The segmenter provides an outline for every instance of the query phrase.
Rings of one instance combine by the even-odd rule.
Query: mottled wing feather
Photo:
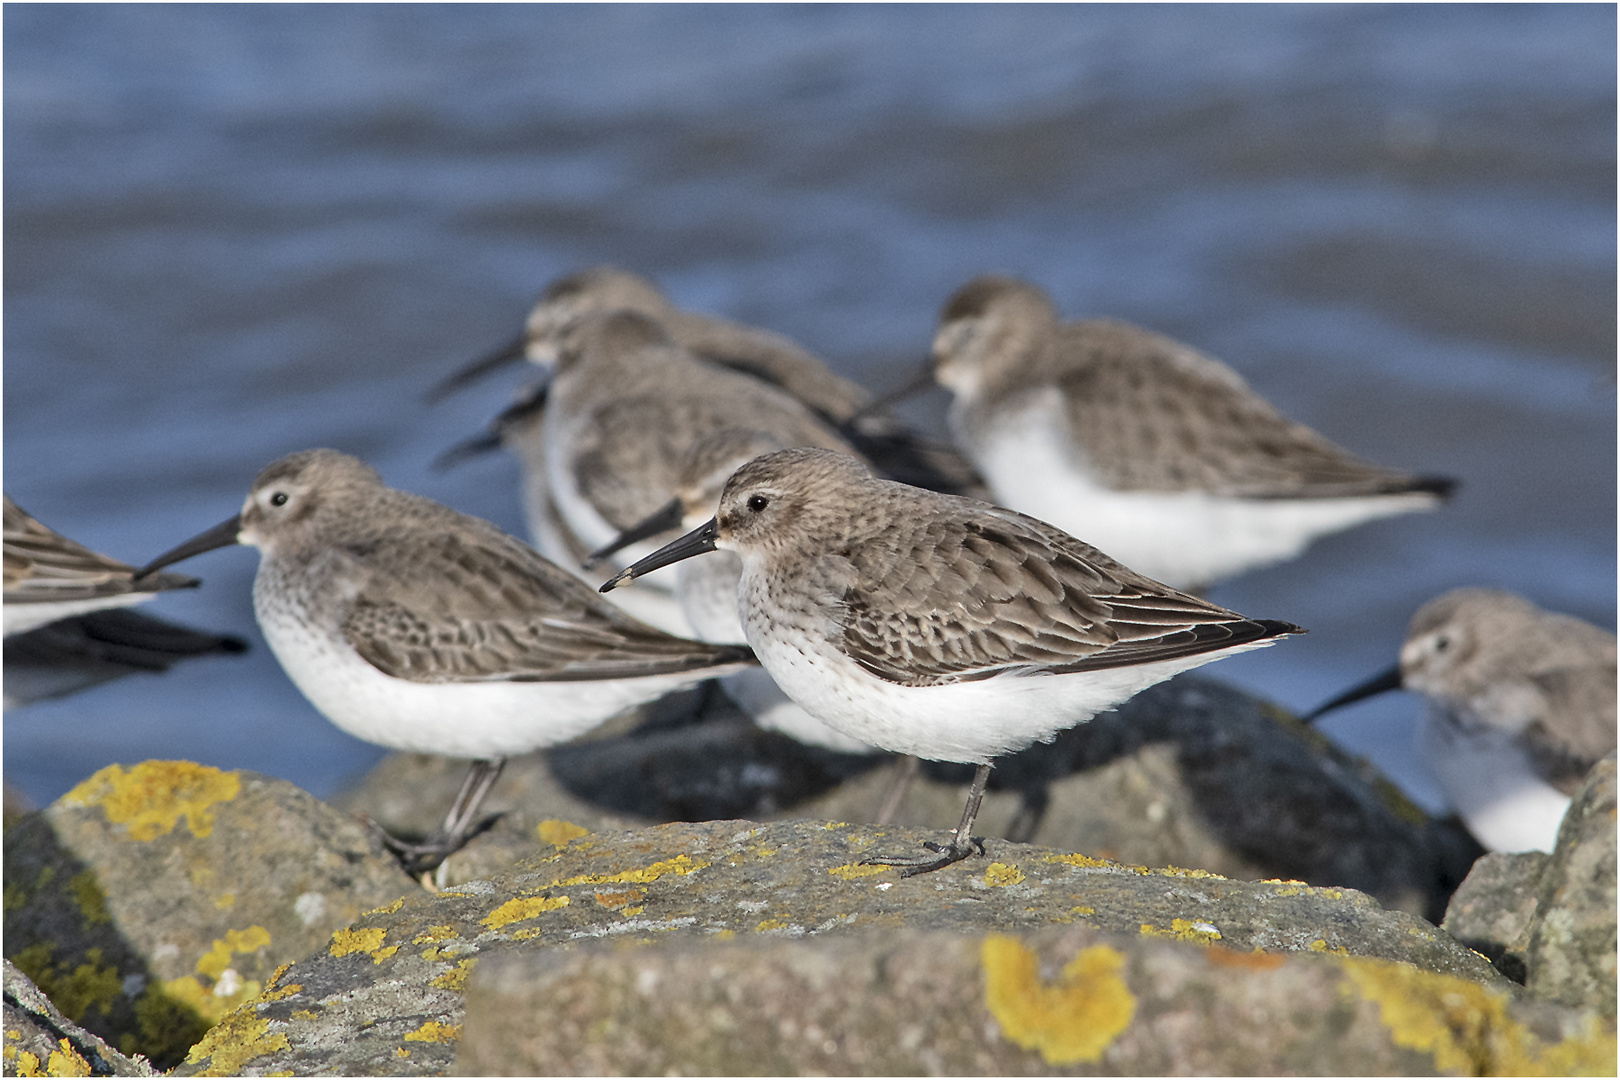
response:
[[[509,681],[582,681],[675,673],[749,660],[751,653],[741,647],[709,645],[674,637],[637,621],[597,598],[592,589],[493,527],[481,535],[412,533],[379,541],[367,553],[367,565],[376,568],[359,591],[343,624],[344,636],[362,657],[387,675],[418,682]]]
[[[4,499],[4,591],[6,604],[79,601],[136,592],[155,592],[168,589],[197,586],[199,579],[179,574],[156,574],[134,583],[132,566],[100,554],[53,531],[20,509],[7,495]]]
[[[1262,624],[1145,579],[1079,541],[1037,521],[1005,510],[949,516],[915,514],[912,529],[851,548],[848,557],[855,580],[843,593],[843,651],[873,675],[902,685],[931,685],[982,679],[1009,672],[1058,673],[1150,662],[1219,649],[1284,631]]]
[[[1065,364],[1057,379],[1067,404],[1071,432],[1088,453],[1090,467],[1109,485],[1118,489],[1172,491],[1195,489],[1246,497],[1333,497],[1444,489],[1444,482],[1386,469],[1360,459],[1309,428],[1287,419],[1227,368],[1169,338],[1101,319],[1069,324],[1062,329]]]

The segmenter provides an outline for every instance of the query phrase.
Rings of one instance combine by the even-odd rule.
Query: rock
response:
[[[289,783],[249,772],[227,772],[193,763],[149,761],[132,767],[110,766],[5,832],[5,953],[70,1018],[128,1053],[143,1053],[162,1068],[172,1065],[229,1009],[256,996],[278,965],[302,958],[366,910],[419,890],[368,830]]]
[[[1616,756],[1612,753],[1594,767],[1575,796],[1560,828],[1557,844],[1541,875],[1537,906],[1530,933],[1526,987],[1537,997],[1566,1004],[1588,1006],[1613,1019],[1616,1014]]]
[[[1243,879],[1282,877],[1367,891],[1385,905],[1436,919],[1481,850],[1456,824],[1433,822],[1372,770],[1273,706],[1209,680],[1185,675],[1138,695],[1119,709],[998,763],[978,821],[979,832],[1141,864],[1192,866]],[[676,820],[815,818],[870,822],[892,784],[891,755],[853,756],[818,750],[752,726],[721,693],[708,692],[668,704],[655,724],[511,762],[490,798],[491,810],[523,808],[531,821],[562,818],[593,829]],[[418,758],[409,768],[391,757],[343,805],[365,809],[390,827],[421,836],[436,828],[466,769],[462,762]],[[955,828],[972,768],[927,762],[897,815],[902,823],[938,829]],[[449,881],[468,881],[506,859],[547,850],[499,824],[449,866]]]
[[[1516,1001],[1505,991],[1383,960],[1235,950],[1074,927],[1048,927],[1025,935],[924,931],[868,932],[827,939],[754,935],[719,944],[672,936],[629,950],[597,941],[532,954],[504,953],[479,962],[468,983],[465,1018],[453,1072],[480,1075],[1043,1075],[1082,1071],[1130,1075],[1522,1073],[1610,1070],[1614,1060],[1614,1036],[1585,1016]]]
[[[1537,905],[1541,874],[1550,856],[1541,852],[1490,853],[1479,859],[1452,899],[1441,927],[1460,942],[1487,956],[1505,976],[1523,985],[1528,975],[1527,960],[1531,929]]]
[[[103,1040],[64,1017],[37,986],[8,961],[4,961],[4,1044],[2,1052],[5,1076],[159,1076],[143,1056],[128,1057],[109,1047]]]
[[[236,1010],[191,1051],[181,1074],[293,1073],[420,1075],[456,1068],[467,979],[477,964],[495,956],[547,956],[547,966],[593,941],[623,947],[714,947],[731,940],[802,939],[819,943],[872,932],[886,937],[911,929],[978,940],[988,933],[1023,935],[1072,923],[1131,942],[1180,941],[1194,948],[1214,942],[1231,951],[1238,971],[1282,954],[1361,956],[1396,962],[1493,992],[1480,1009],[1505,1010],[1513,987],[1481,957],[1410,914],[1381,909],[1371,898],[1349,889],[1313,888],[1300,882],[1228,880],[1199,870],[1152,870],[1097,861],[1086,856],[991,840],[985,855],[922,877],[902,880],[894,870],[860,862],[874,852],[911,853],[931,832],[801,821],[758,824],[734,821],[667,825],[632,832],[588,834],[497,877],[433,895],[418,893],[365,916],[268,983],[263,997]]]

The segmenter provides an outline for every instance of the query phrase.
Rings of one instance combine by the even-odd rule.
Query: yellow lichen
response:
[[[72,971],[64,974],[47,966],[43,979],[34,977],[34,981],[65,1016],[81,1024],[92,1005],[104,1016],[110,1015],[122,990],[122,980],[114,966],[102,964],[103,953],[100,947],[91,947],[85,951],[85,962],[76,965]],[[20,969],[23,963],[14,959]]]
[[[215,939],[211,950],[198,960],[195,971],[216,981],[230,965],[235,953],[251,953],[271,944],[271,936],[264,927],[256,924],[245,930],[228,930],[224,939]]]
[[[1222,935],[1212,924],[1177,918],[1173,920],[1169,930],[1145,923],[1140,925],[1140,933],[1145,936],[1166,937],[1178,940],[1206,945],[1221,939]]]
[[[1084,917],[1088,917],[1095,914],[1095,910],[1092,906],[1081,905],[1071,908],[1071,913],[1077,916]]]
[[[482,920],[482,924],[492,929],[498,929],[513,923],[534,918],[545,912],[568,906],[570,898],[566,896],[550,897],[545,895],[511,900],[502,904]]]
[[[468,978],[477,962],[476,958],[460,960],[455,968],[433,979],[430,984],[434,987],[459,993],[463,992]]]
[[[541,842],[557,846],[564,846],[574,839],[588,834],[590,830],[571,822],[559,819],[547,819],[536,825],[536,833]]]
[[[714,934],[715,940],[727,941],[735,939],[735,931],[731,929],[727,928],[718,931]]]
[[[240,775],[186,761],[148,761],[136,765],[126,772],[120,765],[111,765],[97,772],[62,797],[64,804],[87,807],[100,806],[109,823],[126,825],[128,838],[144,842],[168,834],[183,816],[192,834],[200,838],[209,836],[214,825],[213,804],[234,799],[240,793]]]
[[[237,897],[234,892],[220,895],[214,902],[215,908],[219,910],[226,910],[234,907],[236,903]]]
[[[399,946],[395,945],[376,950],[371,954],[374,964],[379,965],[393,956],[399,950]]]
[[[46,1063],[45,1074],[52,1077],[86,1077],[91,1075],[92,1071],[88,1061],[75,1050],[68,1038],[64,1037],[58,1040],[60,1048],[52,1051]]]
[[[185,1061],[191,1064],[209,1063],[198,1074],[204,1076],[237,1076],[245,1074],[243,1066],[255,1058],[289,1048],[289,1043],[284,1033],[269,1034],[269,1018],[260,1018],[252,1004],[234,1010],[208,1031],[188,1052]]]
[[[1163,876],[1169,876],[1204,879],[1226,880],[1225,876],[1203,869],[1196,869],[1182,868],[1171,865],[1163,868],[1155,869],[1153,873]]]
[[[985,972],[985,1002],[1007,1038],[1023,1048],[1038,1050],[1048,1065],[1096,1062],[1133,1019],[1136,1001],[1120,974],[1125,958],[1117,950],[1101,945],[1084,949],[1065,967],[1058,981],[1050,986],[1041,982],[1037,956],[1015,938],[993,934],[984,939],[980,956]]]
[[[1344,992],[1377,1004],[1381,1021],[1397,1046],[1432,1054],[1437,1070],[1470,1075],[1558,1076],[1563,1075],[1614,1075],[1617,1045],[1615,1033],[1604,1030],[1595,1017],[1587,1017],[1584,1032],[1548,1046],[1510,1014],[1508,995],[1467,980],[1425,971],[1402,963],[1366,958],[1348,958],[1340,962],[1348,977]]]
[[[1300,895],[1305,892],[1305,889],[1297,886],[1291,886],[1275,890],[1275,895],[1281,897],[1288,897]]]
[[[430,944],[458,937],[459,933],[453,925],[444,924],[429,927],[413,939],[413,944]]]
[[[763,920],[756,925],[755,930],[757,932],[780,930],[788,928],[791,924],[785,918],[772,918]]]
[[[362,917],[391,914],[397,912],[402,906],[404,902],[404,897],[401,897],[386,905],[376,908],[364,913]]]
[[[431,1020],[427,1020],[419,1027],[403,1037],[404,1041],[412,1041],[442,1043],[454,1042],[459,1039],[462,1030],[461,1025],[450,1025]]]
[[[190,1006],[197,1014],[210,1023],[216,1022],[237,1005],[260,998],[262,986],[257,980],[242,980],[228,993],[222,994],[218,992],[227,985],[222,982],[209,989],[191,975],[163,982],[162,991],[170,998]]]
[[[371,953],[380,948],[387,932],[385,928],[375,927],[356,930],[344,929],[334,932],[329,948],[330,956],[340,957],[359,952]]]
[[[892,868],[886,866],[856,863],[830,868],[828,873],[846,880],[851,880],[881,874]]]
[[[688,855],[680,855],[673,859],[656,862],[647,867],[608,875],[583,875],[555,882],[552,887],[568,887],[580,885],[595,885],[615,883],[650,883],[667,874],[686,875],[694,873],[711,865],[706,861],[693,860]]]
[[[1086,868],[1105,868],[1113,865],[1106,860],[1097,859],[1078,853],[1046,856],[1044,862],[1063,864]]]
[[[986,870],[983,880],[986,885],[995,887],[1015,885],[1025,880],[1025,875],[1015,866],[993,861]]]
[[[1342,946],[1338,946],[1330,947],[1324,939],[1317,939],[1312,941],[1308,947],[1311,951],[1319,953],[1328,953],[1340,956],[1349,956],[1348,950]]]
[[[14,1063],[14,1075],[21,1077],[40,1077],[45,1075],[41,1070],[38,1056],[29,1051],[17,1051]],[[8,1054],[7,1060],[12,1061]]]
[[[619,913],[625,917],[630,918],[642,914],[645,910],[645,905],[639,905],[631,907],[626,907]]]
[[[306,1010],[296,1010],[292,1013],[290,1018],[296,1020],[308,1023],[313,1022],[319,1019],[318,1013],[313,1010],[304,1009]]]
[[[110,922],[111,918],[106,906],[106,898],[100,886],[94,871],[87,868],[69,880],[69,889],[87,925],[91,926]]]
[[[411,1052],[403,1047],[400,1047],[395,1049],[395,1056],[400,1059],[409,1059],[411,1056]]]

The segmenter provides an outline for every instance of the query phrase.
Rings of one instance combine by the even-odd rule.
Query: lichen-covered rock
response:
[[[1614,1064],[1614,1033],[1591,1016],[1517,1001],[1506,991],[1384,960],[1236,950],[1219,943],[1192,944],[1067,926],[1020,935],[905,931],[798,940],[760,934],[712,944],[672,936],[632,950],[592,941],[569,950],[493,956],[477,965],[468,984],[465,1019],[453,1072],[482,1075],[1037,1075],[1084,1073],[1138,1075],[1607,1074]]]
[[[1360,892],[1294,883],[1233,881],[1202,871],[1121,866],[1076,854],[991,840],[985,854],[925,876],[901,880],[895,870],[861,862],[876,853],[910,854],[935,832],[802,821],[759,824],[735,821],[666,825],[634,832],[588,834],[500,876],[432,895],[419,893],[364,917],[334,935],[326,947],[278,974],[260,1000],[236,1010],[194,1049],[179,1073],[263,1075],[269,1072],[418,1075],[451,1069],[462,1028],[466,979],[480,960],[600,941],[636,946],[682,938],[717,943],[742,937],[835,939],[848,934],[923,929],[960,935],[1028,934],[1047,926],[1075,924],[1137,939],[1220,944],[1238,954],[1315,953],[1376,957],[1503,991],[1512,987],[1486,960],[1412,915],[1385,910]]]
[[[143,1057],[128,1057],[107,1045],[102,1039],[67,1019],[31,981],[9,961],[4,961],[3,1047],[0,1051],[4,1076],[159,1076]]]
[[[43,990],[64,1014],[127,1053],[143,1053],[160,1066],[170,1066],[233,1006],[256,996],[277,966],[308,954],[367,909],[419,890],[367,829],[286,782],[246,771],[229,772],[188,762],[149,761],[129,768],[111,765],[5,833],[5,954]]]
[[[1612,1019],[1616,1013],[1616,759],[1613,753],[1594,767],[1573,800],[1561,826],[1556,846],[1542,873],[1536,910],[1529,935],[1527,988],[1535,997],[1594,1008]]]
[[[1237,878],[1286,877],[1365,891],[1388,905],[1436,920],[1481,849],[1455,824],[1433,822],[1372,771],[1273,706],[1209,680],[1185,675],[1137,695],[1120,708],[998,763],[976,827],[981,833],[1144,864],[1194,866]],[[511,762],[489,799],[490,810],[521,809],[534,821],[560,817],[593,828],[676,820],[814,818],[871,822],[892,786],[891,755],[835,755],[756,728],[717,692],[667,703],[655,724]],[[421,835],[435,830],[465,771],[464,762],[395,756],[341,804],[366,811],[391,828]],[[944,830],[957,824],[972,768],[927,762],[896,817],[902,823]],[[529,835],[497,825],[450,862],[449,881],[469,880],[524,852]]]
[[[1550,856],[1542,852],[1490,853],[1479,859],[1452,899],[1441,927],[1454,938],[1488,957],[1504,975],[1522,985],[1527,980],[1527,957],[1542,873]]]

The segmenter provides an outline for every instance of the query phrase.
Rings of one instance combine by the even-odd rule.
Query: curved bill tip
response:
[[[1400,669],[1397,665],[1364,682],[1353,687],[1319,706],[1301,718],[1304,723],[1311,724],[1327,713],[1354,702],[1388,691],[1402,688],[1402,677]]]
[[[599,591],[605,594],[618,586],[657,569],[716,549],[717,521],[711,518],[708,522],[635,563],[610,579],[600,587]]]
[[[135,580],[139,580],[164,567],[201,553],[238,543],[241,524],[238,514],[166,552],[137,570],[134,576]]]
[[[527,344],[526,335],[521,335],[514,340],[464,366],[432,387],[425,396],[428,403],[436,403],[494,371],[524,357]]]
[[[589,554],[581,563],[582,569],[590,570],[612,555],[632,544],[678,527],[683,519],[685,510],[678,496],[637,524],[622,532],[606,545]]]

